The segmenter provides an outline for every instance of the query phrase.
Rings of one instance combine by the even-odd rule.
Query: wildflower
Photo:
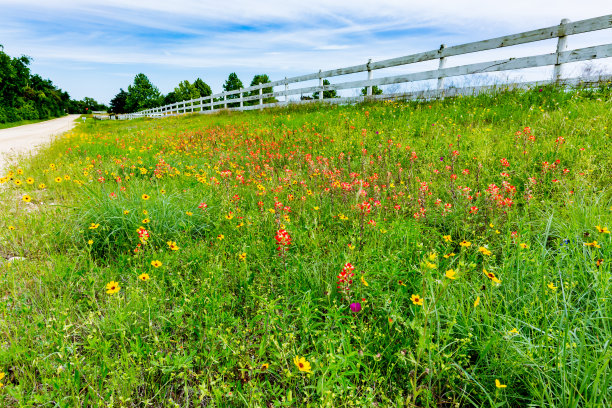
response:
[[[601,233],[610,234],[610,232],[607,227],[603,227],[603,228],[598,225],[597,224],[596,229]]]
[[[32,184],[34,183],[34,179],[32,177],[28,177],[25,181],[26,181],[26,183],[31,185]]]
[[[3,380],[5,376],[5,373],[0,371],[0,380],[1,381]],[[0,382],[0,387],[0,388],[4,386],[5,385],[1,382]]]
[[[482,253],[482,254],[486,256],[490,256],[492,253],[491,251],[486,248],[481,246],[482,247],[479,247],[478,251]]]
[[[474,309],[475,308],[479,305],[480,301],[480,297],[478,296],[475,301],[473,305]]]
[[[471,246],[471,242],[464,240],[462,241],[461,241],[459,245],[463,247],[467,247]]]
[[[444,255],[443,257],[447,259],[452,256],[455,256],[456,254],[451,252],[451,253]]]
[[[15,185],[20,186],[23,184],[21,180],[17,179],[15,179],[14,182]]]
[[[474,214],[478,213],[479,210],[478,207],[473,206],[471,207],[470,208],[469,214],[470,212],[470,214]]]
[[[90,239],[91,240],[89,240],[86,242],[90,245],[92,245],[94,241]]]
[[[57,177],[53,180],[57,183],[61,183],[62,182],[62,178],[61,177]]]
[[[355,249],[355,245],[349,243],[348,246],[348,247],[350,250],[354,250]]]
[[[523,249],[528,249],[529,247],[529,245],[525,243],[521,243],[520,242],[519,247]]]
[[[38,186],[39,189],[45,189],[46,187],[47,186],[43,183],[40,183]]]
[[[402,286],[406,286],[406,285],[401,279],[400,281],[399,279],[398,284]]]
[[[444,235],[443,238],[445,242],[452,242],[451,237],[450,235]]]
[[[519,334],[519,331],[515,328],[514,328],[507,333],[510,335],[514,335]]]
[[[162,263],[158,260],[155,260],[151,262],[151,265],[156,268],[160,267],[161,265],[162,267]]]
[[[295,365],[296,365],[300,372],[304,372],[311,373],[311,367],[310,362],[306,361],[305,357],[300,357],[296,356],[293,361]]]
[[[456,271],[455,271],[452,269],[448,270],[447,270],[445,274],[445,277],[449,279],[454,280],[456,279]]]
[[[263,363],[261,366],[261,370],[267,370],[269,366],[269,364],[267,363]]]
[[[151,278],[150,277],[147,273],[142,273],[142,274],[138,276],[138,279],[142,281],[147,281]]]
[[[230,220],[234,218],[234,216],[232,212],[230,212],[224,217],[229,220]]]
[[[217,237],[218,240],[222,240],[224,239],[224,235],[223,234],[219,234]]]
[[[594,241],[590,243],[584,243],[584,246],[589,246],[597,248],[601,248],[600,244],[599,246],[597,241]]]
[[[187,210],[186,215],[191,216],[193,215],[193,213],[189,211],[188,212]]]
[[[365,277],[363,276],[361,276],[361,280],[360,278],[362,284],[367,287],[368,285],[369,287],[369,285],[365,279]]]
[[[354,313],[358,313],[362,308],[361,304],[357,302],[355,303],[351,303],[350,306],[350,310]]]
[[[483,269],[483,273],[492,281],[497,284],[500,284],[501,282],[495,275],[494,273],[486,271],[486,269]]]
[[[508,386],[504,384],[500,384],[502,383],[497,379],[495,379],[495,384],[497,388],[505,388]]]
[[[118,283],[114,281],[111,281],[106,285],[107,293],[113,295],[111,294],[117,293],[120,289],[120,287]]]
[[[354,275],[353,270],[356,268],[350,263],[346,263],[340,273],[337,277],[338,278],[337,285],[337,289],[346,293],[347,295],[350,290],[350,286],[353,282],[352,278]]]
[[[413,294],[411,297],[411,302],[412,300],[413,304],[421,306],[423,305],[423,300],[419,295]]]
[[[172,241],[168,241],[167,244],[168,245],[170,250],[175,251],[179,250],[179,248],[176,242]]]
[[[554,284],[553,282],[550,282],[547,286],[550,290],[555,291],[557,290],[557,288]]]
[[[207,208],[208,207],[207,203],[203,202],[199,204],[198,207],[198,208],[203,210]]]
[[[604,261],[603,259],[598,259],[596,262],[596,266],[599,268]]]
[[[432,261],[436,260],[437,256],[437,255],[435,252],[430,254],[429,255],[428,257],[430,261]]]
[[[150,219],[148,218],[146,218],[141,221],[143,222],[141,223],[146,224],[150,222]]]
[[[279,229],[276,234],[275,237],[275,241],[276,239],[278,245],[277,249],[280,253],[284,253],[288,248],[289,245],[291,245],[291,237],[289,233],[284,229]]]
[[[92,223],[91,223],[89,227],[90,230],[93,230],[98,228],[100,224]]]
[[[123,213],[125,215],[129,214],[130,211],[128,210],[124,210]]]
[[[239,260],[242,261],[246,261],[246,258],[247,254],[243,252],[244,253],[240,253],[239,256]]]
[[[8,229],[12,231],[15,230],[15,227],[11,225],[7,227],[9,228]]]
[[[25,195],[22,197],[22,201],[26,202],[30,202],[31,201],[31,197],[29,195]]]
[[[145,201],[150,199],[150,196],[146,194],[144,194],[140,197],[144,200],[145,200]]]
[[[425,267],[429,269],[436,269],[437,267],[437,265],[433,263],[431,263],[427,261],[425,263]]]

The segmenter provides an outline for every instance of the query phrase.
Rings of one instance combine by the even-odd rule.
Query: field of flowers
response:
[[[161,407],[232,406],[589,407],[612,407],[612,301],[611,297],[612,161],[612,89],[608,83],[597,89],[567,92],[550,88],[433,102],[389,102],[351,106],[320,106],[117,122],[88,120],[31,159],[25,159],[0,180],[0,405],[4,407],[73,406]]]

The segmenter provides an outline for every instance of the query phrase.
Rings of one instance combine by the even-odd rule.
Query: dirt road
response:
[[[53,140],[53,136],[59,135],[73,128],[76,124],[75,120],[80,116],[78,115],[68,115],[68,116],[43,122],[6,129],[0,129],[0,177],[4,176],[5,170],[10,162],[17,156],[28,152],[33,153],[37,147]]]

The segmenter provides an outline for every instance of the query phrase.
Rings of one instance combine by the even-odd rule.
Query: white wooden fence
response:
[[[335,103],[347,103],[361,101],[365,99],[426,98],[435,98],[454,95],[477,93],[491,87],[444,88],[444,78],[547,66],[553,66],[553,76],[551,80],[537,82],[540,84],[550,83],[573,84],[584,81],[597,80],[593,78],[562,78],[562,65],[566,63],[612,57],[612,43],[571,50],[567,50],[567,36],[612,28],[612,14],[604,16],[573,22],[563,19],[559,25],[486,40],[448,47],[441,45],[439,49],[376,62],[369,61],[365,64],[318,72],[279,80],[233,91],[219,93],[204,97],[183,101],[130,114],[118,115],[118,119],[129,119],[143,117],[160,117],[194,112],[209,113],[222,109],[237,110],[247,110],[286,105],[290,103],[308,103],[312,100],[288,101],[288,95],[318,94],[318,99],[314,100]],[[449,57],[473,53],[545,40],[558,38],[555,52],[546,54],[476,63],[446,68]],[[386,85],[437,79],[437,88],[433,90],[378,95],[372,96],[372,87]],[[430,60],[439,60],[439,69],[373,79],[373,71],[380,69],[401,66]],[[324,99],[324,91],[363,88],[367,89],[366,96],[334,98]],[[323,85],[323,79],[367,71],[367,79]],[[289,84],[318,80],[318,85],[293,89],[289,89]],[[284,101],[264,103],[266,99],[284,97]],[[535,83],[519,83],[508,86],[515,87],[531,86]],[[267,88],[272,88],[272,92],[262,93]],[[255,104],[244,104],[256,100]]]

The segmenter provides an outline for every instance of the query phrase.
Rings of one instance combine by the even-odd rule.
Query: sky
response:
[[[107,104],[123,87],[126,91],[137,73],[144,73],[164,94],[173,90],[180,81],[201,78],[217,93],[231,72],[235,72],[247,87],[255,74],[267,74],[273,80],[325,70],[360,64],[439,48],[440,44],[455,45],[559,24],[562,18],[577,20],[612,14],[612,2],[608,0],[521,0],[507,1],[375,0],[241,1],[177,0],[86,0],[0,0],[0,43],[10,56],[28,55],[32,58],[31,71],[51,80],[75,99],[90,97]],[[556,39],[537,43],[448,59],[447,66],[534,54],[555,52]],[[612,42],[612,29],[595,33],[568,37],[568,47],[575,48]],[[374,77],[436,68],[437,61],[375,72]],[[366,73],[333,78],[331,83],[366,78]],[[612,73],[612,62],[610,58],[597,61],[597,68]],[[518,75],[529,80],[550,73],[545,69]],[[580,67],[567,67],[567,74],[580,73]]]

